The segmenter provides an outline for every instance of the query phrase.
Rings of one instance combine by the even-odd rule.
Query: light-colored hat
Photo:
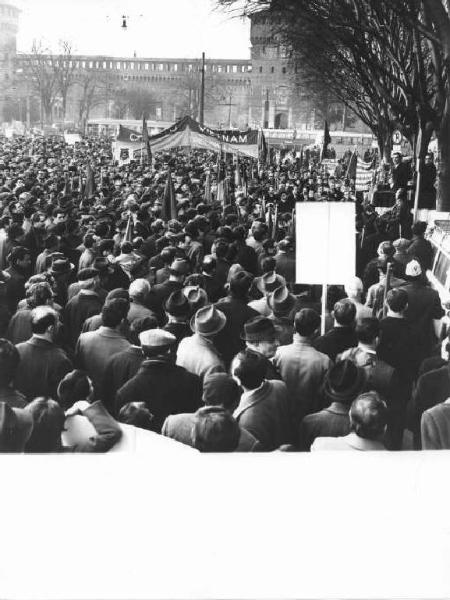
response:
[[[224,313],[217,309],[216,309],[214,305],[209,305],[199,309],[191,320],[191,329],[200,335],[206,337],[214,335],[222,330],[226,323],[226,317]]]
[[[399,238],[393,242],[393,245],[396,250],[397,251],[402,252],[406,250],[410,245],[411,244],[410,240],[408,240],[404,238]]]
[[[422,273],[422,269],[420,264],[417,260],[413,259],[406,265],[405,274],[408,277],[419,277]]]
[[[140,333],[139,338],[142,347],[151,348],[154,350],[162,350],[168,348],[176,343],[176,337],[171,333],[161,329],[152,329]]]

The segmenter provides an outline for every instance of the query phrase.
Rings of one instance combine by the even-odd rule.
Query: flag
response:
[[[84,190],[84,196],[87,200],[93,197],[95,192],[94,173],[90,163],[88,163],[86,169],[86,182]]]
[[[323,140],[320,159],[322,161],[326,156],[328,146],[331,142],[331,137],[330,135],[329,128],[327,120],[325,120],[325,122]]]
[[[65,173],[65,181],[64,188],[63,192],[64,196],[68,196],[72,191],[72,187],[71,182],[69,178],[69,173]]]
[[[267,223],[266,206],[265,197],[263,196],[261,199],[261,212],[260,217],[263,218]]]
[[[272,236],[274,227],[272,226],[274,225],[273,220],[272,209],[270,206],[269,209],[267,213],[267,219],[266,223],[268,227],[268,231],[272,238]]]
[[[276,240],[277,236],[278,224],[278,205],[276,205],[275,208],[275,212],[272,225],[271,238],[274,240]]]
[[[262,129],[258,129],[258,170],[261,170],[266,163],[268,155],[268,149],[265,137]]]
[[[374,173],[374,162],[367,163],[364,161],[358,158],[356,168],[355,187],[356,191],[362,191],[366,190],[367,185],[371,184]]]
[[[123,240],[121,241],[126,242],[124,241],[132,242],[133,238],[133,222],[131,214],[130,214],[128,218],[127,224]]]
[[[147,155],[147,164],[151,164],[152,159],[152,155],[151,146],[149,140],[147,125],[146,118],[144,114],[143,116],[142,135],[143,143],[144,143]]]
[[[169,170],[163,197],[162,214],[163,221],[167,221],[177,218],[177,211],[176,204],[174,187],[171,173]]]
[[[355,149],[350,159],[347,169],[345,177],[345,179],[356,179],[357,169],[357,161],[358,163],[357,153],[356,149]]]
[[[234,178],[235,187],[236,189],[241,188],[242,184],[241,174],[240,169],[239,156],[237,153],[236,158],[236,160]]]
[[[206,175],[205,184],[204,197],[204,201],[207,205],[211,204],[211,175],[209,171]]]

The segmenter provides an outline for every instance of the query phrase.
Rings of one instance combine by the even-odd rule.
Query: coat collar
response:
[[[268,381],[264,381],[262,385],[258,388],[249,392],[245,393],[241,396],[240,403],[234,413],[234,417],[237,418],[245,412],[263,400],[267,395],[270,389],[270,385]]]
[[[349,407],[339,402],[332,402],[332,403],[329,407],[325,409],[325,411],[334,414],[342,415],[346,415],[348,416],[349,411]]]
[[[358,436],[353,432],[345,436],[345,440],[351,448],[362,451],[367,450],[385,450],[384,446],[381,442],[365,439]]]
[[[123,335],[119,332],[109,327],[104,326],[100,326],[98,330],[99,335],[104,336],[102,337],[117,338],[123,338]]]

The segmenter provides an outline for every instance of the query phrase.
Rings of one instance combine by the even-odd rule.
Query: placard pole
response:
[[[326,310],[327,298],[327,285],[325,282],[322,287],[322,300],[321,321],[321,335],[324,335],[325,333]]]

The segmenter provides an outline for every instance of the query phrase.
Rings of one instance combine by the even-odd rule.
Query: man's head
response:
[[[245,271],[238,271],[231,277],[229,287],[230,293],[234,298],[243,300],[247,299],[248,294],[254,278],[251,274]]]
[[[206,406],[218,406],[231,413],[238,407],[241,392],[239,387],[235,380],[230,375],[223,373],[215,373],[206,377],[203,384],[203,401]]]
[[[320,326],[321,322],[321,317],[314,309],[305,308],[297,312],[295,316],[294,325],[295,331],[300,337],[310,339],[314,337],[318,330]]]
[[[76,369],[68,373],[67,373],[60,383],[57,390],[59,405],[65,410],[69,409],[77,402],[81,400],[91,400],[93,396],[93,384],[86,372]]]
[[[402,154],[399,152],[395,152],[393,155],[393,161],[394,165],[397,165],[401,163],[402,161]]]
[[[236,450],[239,443],[241,432],[238,423],[228,411],[216,406],[209,406],[199,409],[195,414],[194,419],[194,423],[191,434],[192,446],[201,452],[232,452]]]
[[[31,258],[30,253],[28,249],[22,246],[15,246],[11,251],[9,255],[9,261],[12,266],[24,272],[28,271],[31,266]]]
[[[135,302],[141,304],[145,304],[147,300],[148,296],[150,292],[150,284],[146,279],[140,278],[132,281],[129,287],[129,291],[130,299]]]
[[[379,244],[377,251],[379,257],[381,258],[388,257],[392,257],[395,253],[395,249],[391,241],[384,241]]]
[[[418,221],[412,225],[412,234],[416,236],[421,237],[425,234],[427,227],[427,223],[422,221]]]
[[[139,336],[139,338],[143,353],[146,358],[152,358],[158,356],[168,356],[173,350],[176,344],[176,338],[173,334],[161,329],[156,328],[142,332]]]
[[[153,430],[154,415],[149,410],[144,402],[130,402],[121,407],[118,416],[119,422],[137,427],[142,429],[149,430]]]
[[[129,329],[129,339],[132,344],[136,346],[140,346],[140,334],[144,332],[158,327],[158,322],[156,317],[152,316],[147,316],[134,319],[131,323]]]
[[[266,358],[259,353],[255,352],[250,349],[246,349],[235,356],[231,364],[231,375],[240,386],[245,390],[254,390],[261,386],[265,379],[267,368]]]
[[[360,395],[353,401],[350,411],[350,418],[351,430],[356,433],[359,437],[370,440],[377,441],[383,436],[386,430],[388,409],[385,403],[376,392],[372,391]]]
[[[405,274],[406,278],[410,281],[418,281],[422,279],[422,268],[418,260],[414,259],[408,262],[405,268]]]
[[[356,306],[351,300],[347,299],[343,299],[335,303],[333,313],[335,321],[335,325],[348,327],[353,325],[355,321],[356,313]]]
[[[53,292],[50,286],[50,284],[45,281],[34,283],[26,290],[26,299],[28,307],[33,308],[40,306],[51,304],[53,300]]]
[[[406,291],[400,288],[393,288],[387,292],[386,301],[389,311],[395,314],[399,315],[403,315],[407,307],[408,303],[408,295]]]
[[[59,319],[58,314],[54,309],[49,306],[38,306],[31,312],[31,325],[32,333],[46,338],[52,341],[56,336],[59,324]]]
[[[356,334],[359,342],[371,346],[376,347],[380,329],[379,323],[378,319],[374,318],[363,318],[361,322],[357,324],[356,329]]]
[[[330,402],[337,402],[349,406],[361,391],[365,382],[365,374],[364,369],[355,365],[351,360],[342,360],[332,366],[326,375],[324,388],[326,396]]]
[[[345,285],[345,290],[349,299],[357,301],[361,300],[363,289],[363,284],[360,278],[355,277]]]
[[[225,327],[227,320],[225,314],[213,305],[207,305],[197,311],[191,321],[191,328],[194,333],[206,338],[212,339]]]
[[[33,418],[26,409],[13,408],[4,402],[0,402],[0,452],[17,453],[23,452],[33,430]]]
[[[105,327],[113,328],[114,329],[119,327],[126,317],[128,313],[130,305],[125,299],[121,298],[115,298],[104,304],[101,314],[102,318],[102,322]]]
[[[26,445],[26,451],[35,453],[52,452],[58,451],[61,445],[61,435],[64,428],[65,420],[65,415],[63,409],[55,400],[49,398],[42,397],[34,399],[24,410],[33,418],[33,426],[31,435]]]
[[[185,260],[177,258],[172,263],[169,270],[170,278],[177,281],[183,282],[186,277],[189,273],[190,270],[188,262]]]
[[[257,316],[245,323],[244,328],[244,339],[248,348],[260,353],[267,358],[271,358],[275,355],[278,345],[275,326],[272,320],[262,316]]]
[[[0,338],[0,387],[5,387],[11,384],[15,376],[20,360],[20,356],[16,347],[8,340]]]

